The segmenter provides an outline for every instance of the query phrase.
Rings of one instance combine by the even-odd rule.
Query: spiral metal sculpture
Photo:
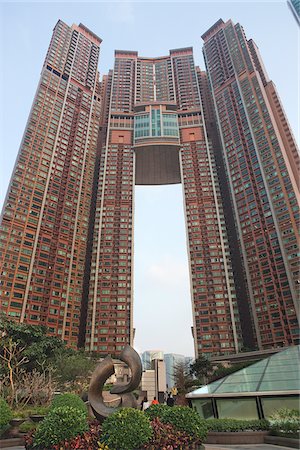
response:
[[[121,398],[119,406],[114,408],[106,406],[103,399],[103,387],[106,381],[114,372],[114,366],[112,358],[108,356],[100,363],[98,365],[94,371],[90,383],[88,397],[89,402],[95,416],[101,422],[107,417],[121,407],[130,407],[137,408],[137,402],[132,392],[139,386],[142,374],[142,366],[140,358],[138,354],[131,346],[127,345],[120,354],[119,359],[127,364],[131,371],[131,376],[130,381],[126,384],[116,384],[110,391],[111,394],[119,394]]]

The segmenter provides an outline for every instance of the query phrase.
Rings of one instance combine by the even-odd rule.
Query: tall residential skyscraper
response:
[[[100,112],[100,96],[97,65],[101,40],[83,25],[69,27],[59,20],[54,29],[29,117],[9,187],[1,218],[1,253],[0,262],[1,284],[1,310],[22,322],[47,325],[51,334],[59,336],[71,345],[77,347],[81,309],[86,252]]]
[[[90,283],[87,310],[85,346],[87,350],[108,353],[119,352],[126,342],[133,343],[132,313],[133,241],[134,186],[182,183],[185,207],[194,322],[193,326],[195,351],[208,353],[237,352],[242,345],[242,337],[239,314],[219,182],[217,175],[212,140],[208,138],[202,105],[197,73],[194,63],[192,48],[171,50],[169,56],[157,58],[144,58],[132,51],[116,51],[114,71],[105,79],[103,97],[106,108],[100,133],[101,149],[100,166],[90,272]]]
[[[299,311],[299,159],[296,145],[274,85],[268,78],[257,47],[252,40],[248,41],[241,26],[230,21],[224,23],[221,19],[202,36],[204,43],[204,53],[222,144],[223,154],[230,187],[231,198],[245,271],[256,338],[260,348],[276,345],[299,343],[299,327],[297,319]]]
[[[101,39],[81,24],[70,27],[59,20],[55,27],[3,209],[0,228],[1,309],[18,321],[49,326],[49,334],[59,336],[72,346],[79,346],[102,355],[119,353],[127,343],[133,344],[133,279],[134,185],[182,184],[185,213],[191,289],[195,354],[217,355],[238,352],[243,346],[260,349],[297,343],[299,339],[297,315],[297,288],[299,283],[297,243],[299,224],[299,155],[275,87],[268,77],[255,43],[246,39],[241,26],[220,20],[203,35],[207,74],[194,65],[192,48],[172,49],[167,57],[141,58],[136,51],[116,51],[114,67],[99,84],[97,68]]]

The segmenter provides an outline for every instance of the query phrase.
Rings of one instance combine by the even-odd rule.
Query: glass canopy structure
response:
[[[299,409],[300,377],[299,361],[300,357],[300,346],[294,346],[287,349],[225,377],[215,381],[194,391],[186,396],[191,401],[193,408],[197,410],[200,415],[205,418],[241,418],[245,419],[264,418],[268,418],[274,410],[284,407],[288,408]]]

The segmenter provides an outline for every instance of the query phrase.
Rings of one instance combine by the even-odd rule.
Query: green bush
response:
[[[6,401],[2,398],[0,398],[0,437],[9,427],[9,423],[13,416],[12,412],[9,406]]]
[[[220,432],[234,432],[250,430],[255,431],[263,431],[269,429],[269,424],[267,420],[248,420],[226,419],[207,419],[206,422],[209,431]]]
[[[297,435],[300,429],[300,419],[299,410],[282,408],[274,412],[269,418],[270,426],[271,431],[277,433]]]
[[[31,408],[28,408],[24,409],[14,409],[13,413],[13,417],[16,418],[23,418],[25,419],[29,417],[29,416],[33,414],[33,409]]]
[[[16,418],[28,418],[33,415],[46,415],[49,411],[50,408],[48,407],[42,406],[38,406],[36,407],[26,408],[14,409],[13,413],[13,417]]]
[[[88,424],[86,415],[84,412],[69,406],[63,406],[52,409],[38,427],[33,439],[34,445],[43,448],[43,449],[50,448],[54,445],[59,443],[62,441],[71,439],[83,433],[88,430]]]
[[[31,421],[24,421],[19,427],[19,431],[23,433],[27,433],[32,430],[35,430],[37,428],[38,424]]]
[[[164,405],[152,405],[146,410],[145,414],[153,420],[156,416],[164,423],[168,423],[173,425],[177,430],[185,432],[193,438],[200,440],[201,442],[206,438],[207,432],[206,421],[202,419],[196,411],[188,407],[184,406],[177,406],[171,407]]]
[[[101,433],[101,427],[100,423],[96,420],[89,421],[89,430],[81,434],[70,440],[61,441],[58,445],[54,446],[53,449],[58,450],[66,449],[71,450],[71,449],[92,450],[100,450],[100,448],[104,450],[109,450],[109,448],[103,445],[101,448],[99,445],[99,441]]]
[[[165,413],[165,412],[169,410],[170,408],[169,406],[162,404],[156,404],[152,405],[148,408],[145,410],[146,417],[147,415],[151,421],[152,420],[156,418],[162,418]]]
[[[86,405],[83,401],[78,395],[70,393],[65,393],[55,396],[53,399],[50,406],[50,411],[57,408],[58,407],[63,407],[68,406],[76,409],[85,413],[86,417],[88,413]]]
[[[143,412],[132,408],[123,408],[114,413],[105,420],[102,426],[101,442],[106,443],[111,450],[133,450],[140,447],[148,442],[151,438],[153,433],[149,419]]]
[[[30,415],[44,415],[46,416],[50,410],[50,407],[42,406],[37,407],[33,408]]]
[[[57,356],[55,360],[56,376],[60,384],[73,382],[80,378],[87,378],[94,369],[97,363],[90,358],[89,358],[86,353],[79,351],[74,351],[68,356],[65,351],[61,352],[57,352]]]

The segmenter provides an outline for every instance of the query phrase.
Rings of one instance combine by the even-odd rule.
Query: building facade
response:
[[[204,43],[204,55],[214,102],[217,120],[222,142],[223,156],[229,182],[231,199],[242,258],[246,275],[255,334],[259,349],[294,344],[299,343],[299,327],[297,318],[299,308],[299,154],[273,82],[269,80],[256,45],[252,40],[248,41],[240,24],[235,25],[230,21],[224,23],[221,19],[202,36]]]
[[[40,79],[8,190],[1,218],[1,253],[0,262],[1,284],[1,310],[18,321],[33,324],[42,324],[48,327],[50,334],[59,336],[75,348],[78,342],[87,243],[100,113],[100,95],[97,69],[101,39],[81,24],[70,27],[59,20],[55,27],[42,70]]]
[[[114,71],[108,75],[103,88],[103,97],[106,107],[101,135],[101,151],[93,241],[92,248],[89,293],[88,297],[85,349],[102,353],[115,353],[120,351],[126,342],[133,342],[132,307],[134,186],[182,183],[186,217],[187,235],[191,281],[191,292],[194,314],[194,331],[195,352],[219,353],[240,351],[243,339],[224,214],[212,140],[207,136],[198,75],[194,62],[192,48],[170,50],[170,56],[155,58],[142,58],[134,51],[116,51]],[[203,97],[208,94],[203,87]]]
[[[203,35],[207,73],[195,66],[192,48],[172,49],[167,57],[141,58],[136,51],[116,51],[114,67],[99,83],[97,68],[101,39],[81,24],[70,27],[59,20],[55,27],[1,216],[0,238],[1,307],[5,314],[22,322],[47,325],[50,335],[59,336],[71,346],[79,346],[102,355],[120,353],[126,343],[134,344],[133,318],[134,185],[182,184],[189,260],[195,355],[203,353],[208,356],[237,353],[244,347],[261,349],[298,343],[299,338],[297,316],[297,289],[299,281],[297,243],[299,224],[299,155],[274,84],[269,80],[255,43],[247,40],[240,25],[220,20]]]
[[[183,355],[170,353],[164,355],[164,359],[166,367],[166,378],[167,390],[170,391],[170,389],[174,387],[175,385],[174,373],[176,365],[183,364],[187,363],[186,362],[186,357]]]

